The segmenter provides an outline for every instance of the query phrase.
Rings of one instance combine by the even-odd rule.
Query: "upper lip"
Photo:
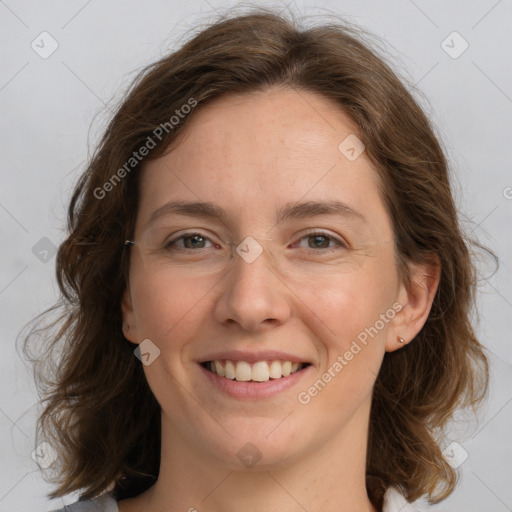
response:
[[[280,351],[272,350],[253,352],[255,351],[233,350],[225,350],[227,351],[216,352],[201,358],[197,362],[202,363],[210,361],[221,360],[244,361],[250,363],[254,363],[260,361],[270,361],[277,360],[301,363],[308,363],[309,361],[302,357],[293,354]]]

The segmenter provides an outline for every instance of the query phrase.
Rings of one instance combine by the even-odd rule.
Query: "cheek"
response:
[[[158,345],[162,344],[171,339],[178,343],[182,337],[178,335],[192,325],[199,325],[197,318],[201,313],[202,301],[215,284],[208,279],[192,279],[186,276],[170,279],[162,274],[134,273],[131,285],[133,301],[133,307],[137,318],[138,332],[139,336],[150,339]]]
[[[398,282],[396,271],[392,265],[384,265],[384,258],[379,261],[375,258],[368,264],[353,271],[339,274],[334,273],[325,282],[323,287],[316,286],[311,289],[311,297],[309,302],[316,305],[321,314],[337,334],[344,337],[350,331],[351,336],[355,334],[354,329],[359,330],[374,324],[379,318],[380,314],[384,314],[392,305],[398,289]]]
[[[333,277],[329,285],[324,288],[323,292],[318,289],[311,293],[308,302],[315,307],[309,314],[309,329],[318,336],[320,350],[322,355],[319,371],[298,391],[297,400],[311,422],[317,421],[313,418],[322,418],[323,431],[326,436],[333,435],[340,431],[340,426],[352,420],[358,411],[363,411],[370,405],[373,387],[380,368],[385,351],[385,337],[395,312],[392,306],[394,302],[396,285],[392,268],[387,268],[387,275],[376,267]]]
[[[378,282],[366,275],[355,274],[331,281],[329,292],[312,294],[309,302],[314,305],[314,311],[309,315],[310,321],[309,329],[318,336],[321,356],[320,370],[311,381],[306,383],[297,398],[300,404],[311,405],[310,414],[317,410],[319,415],[325,415],[325,409],[337,412],[326,422],[326,428],[338,428],[340,422],[348,421],[359,407],[370,399],[374,383],[380,369],[385,351],[385,339],[391,321],[394,316],[392,283],[385,280]]]
[[[160,351],[154,362],[143,368],[149,385],[160,404],[177,403],[182,399],[176,382],[185,382],[187,370],[183,363],[188,360],[186,352],[189,346],[189,341],[201,338],[208,292],[216,284],[203,279],[191,279],[187,277],[170,279],[160,274],[134,273],[131,283],[134,310],[137,318],[137,332],[139,340],[149,339]]]
[[[366,371],[377,373],[384,353],[385,342],[390,323],[396,314],[393,307],[398,291],[398,278],[392,254],[383,253],[368,260],[361,266],[351,272],[333,273],[329,280],[309,286],[309,295],[304,296],[303,303],[312,309],[308,316],[310,323],[309,328],[318,335],[324,357],[322,363],[329,367],[340,355],[347,364],[343,367],[344,373]]]

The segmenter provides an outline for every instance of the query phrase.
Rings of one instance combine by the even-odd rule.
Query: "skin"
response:
[[[436,268],[412,267],[412,283],[405,287],[395,265],[392,225],[379,193],[377,173],[364,153],[352,162],[337,147],[349,134],[358,134],[356,125],[335,103],[315,93],[275,87],[263,92],[221,97],[195,113],[177,146],[160,158],[147,162],[142,176],[140,203],[132,251],[129,284],[122,304],[125,336],[135,344],[149,338],[161,353],[145,370],[147,380],[162,409],[162,447],[159,479],[150,489],[134,498],[119,501],[120,512],[192,510],[205,511],[374,511],[365,488],[365,462],[372,389],[385,352],[397,350],[413,339],[426,321],[438,283]],[[284,350],[312,363],[307,373],[292,387],[269,399],[243,400],[225,396],[204,377],[197,360],[215,350]],[[257,239],[265,251],[251,264],[238,256],[222,264],[192,263],[188,260],[164,264],[151,250],[146,225],[152,213],[170,200],[211,201],[226,210],[226,221],[181,217],[162,217],[150,227],[172,229],[172,233],[196,228],[226,251],[225,240],[240,242],[249,235]],[[403,308],[364,346],[308,404],[300,404],[296,397],[326,373],[363,330],[371,326],[397,302]],[[364,220],[337,215],[322,215],[276,224],[276,210],[288,202],[329,200],[339,199],[364,216]],[[347,242],[348,247],[325,254],[305,236],[310,227]],[[246,468],[236,453],[250,441],[262,456],[255,466]],[[207,261],[216,254],[212,244],[205,251]]]

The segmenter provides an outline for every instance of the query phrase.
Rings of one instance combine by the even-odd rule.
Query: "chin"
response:
[[[246,418],[242,421],[234,421],[223,424],[232,436],[226,433],[221,435],[212,437],[210,433],[204,441],[205,447],[221,465],[232,471],[249,470],[272,470],[288,464],[293,459],[298,457],[300,453],[305,451],[305,436],[296,435],[289,425],[279,425],[283,418],[267,418],[258,420]]]

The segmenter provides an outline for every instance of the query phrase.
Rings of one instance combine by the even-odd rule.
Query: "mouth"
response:
[[[251,363],[246,361],[224,359],[220,360],[206,361],[199,363],[208,371],[226,379],[241,382],[253,382],[262,383],[287,377],[298,372],[311,365],[311,363],[303,362],[294,362],[282,360],[258,361]]]

